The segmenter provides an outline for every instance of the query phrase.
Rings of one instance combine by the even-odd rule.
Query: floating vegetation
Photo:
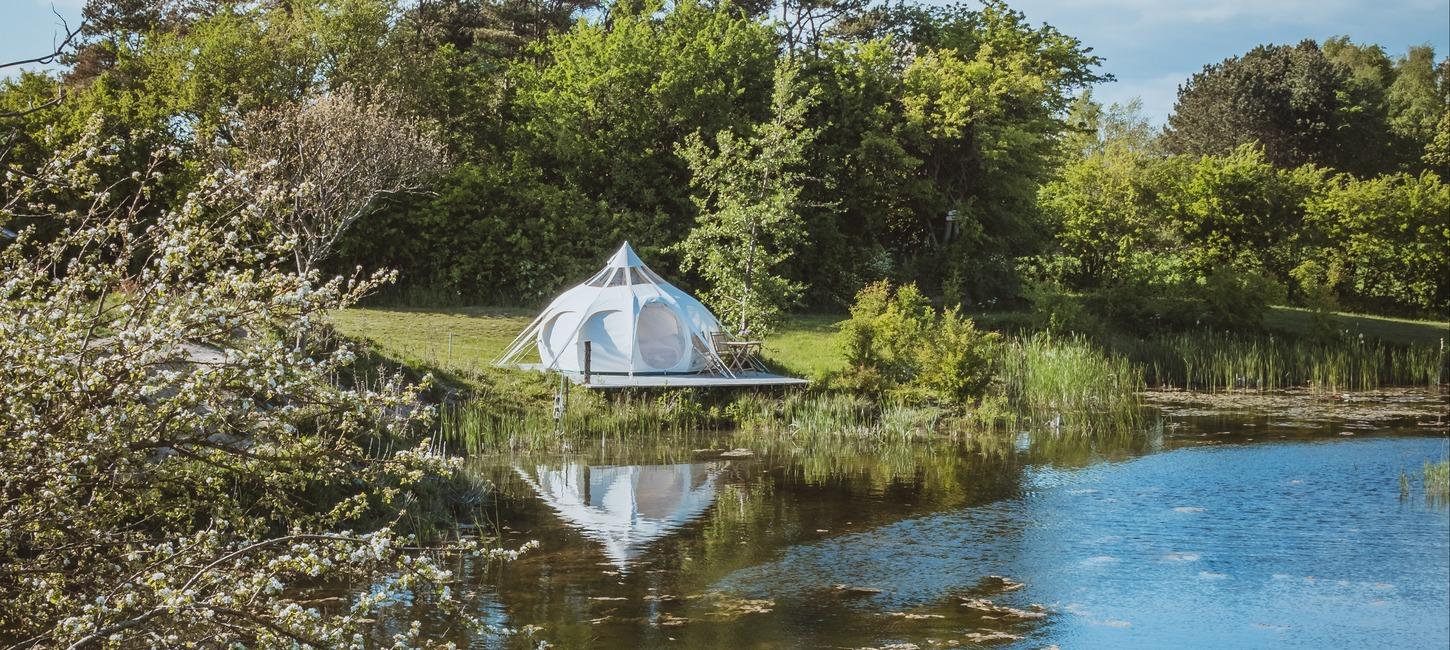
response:
[[[1233,413],[1273,413],[1276,422],[1318,427],[1334,424],[1338,427],[1369,430],[1394,425],[1444,431],[1446,424],[1446,401],[1434,391],[1410,388],[1383,389],[1345,394],[1320,394],[1304,387],[1274,392],[1240,391],[1218,393],[1156,390],[1146,394],[1146,401],[1160,410],[1164,415],[1177,418],[1186,417],[1220,416]]]
[[[906,620],[921,620],[944,619],[946,615],[925,613],[897,612],[885,612],[880,615],[889,617],[900,618]]]
[[[718,620],[733,620],[747,615],[769,613],[775,606],[775,601],[768,599],[752,599],[740,597],[716,591],[712,591],[698,596],[702,601],[706,602],[711,609],[703,614],[702,617]]]
[[[1003,576],[997,575],[989,575],[980,580],[975,589],[976,592],[993,593],[1004,593],[1021,589],[1026,586],[1024,584]]]
[[[1035,606],[1029,610],[1021,609],[995,603],[990,600],[981,598],[973,598],[962,601],[961,606],[980,613],[996,616],[1024,620],[1032,620],[1045,618],[1047,614],[1045,609],[1040,606]]]
[[[993,644],[1011,642],[1021,640],[1021,636],[1003,632],[970,632],[963,635],[962,640],[973,644]],[[1054,648],[1057,646],[1049,646]]]
[[[1423,345],[1394,345],[1361,336],[1327,343],[1276,336],[1247,336],[1205,331],[1161,335],[1120,345],[1129,358],[1143,365],[1149,385],[1218,392],[1233,389],[1274,390],[1303,386],[1322,393],[1371,390],[1387,386],[1433,386],[1445,381],[1446,354],[1439,347]]]
[[[831,592],[837,595],[848,597],[874,596],[883,593],[883,590],[877,588],[854,586],[850,586],[843,584],[836,584],[831,588]]]

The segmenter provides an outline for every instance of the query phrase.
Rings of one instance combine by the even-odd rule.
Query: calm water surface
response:
[[[1117,444],[1088,444],[1025,434],[1002,443],[787,440],[763,434],[628,445],[599,444],[565,455],[478,459],[474,470],[499,485],[495,524],[510,545],[538,538],[542,549],[504,566],[463,566],[470,607],[499,628],[541,627],[532,637],[493,635],[455,637],[476,647],[524,646],[544,640],[558,647],[880,647],[892,644],[1028,647],[1361,647],[1444,648],[1450,645],[1450,516],[1443,504],[1427,501],[1418,484],[1402,499],[1398,475],[1448,455],[1441,400],[1425,414],[1388,421],[1285,417],[1269,412],[1205,415],[1203,410],[1167,409],[1148,435]],[[429,617],[426,602],[395,607],[398,617]],[[751,458],[724,459],[704,448],[751,448]],[[436,622],[428,631],[443,636],[459,634]]]

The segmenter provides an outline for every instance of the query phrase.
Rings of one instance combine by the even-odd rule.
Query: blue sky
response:
[[[1120,103],[1141,96],[1147,116],[1160,124],[1171,111],[1177,85],[1202,66],[1245,51],[1260,43],[1293,43],[1305,38],[1323,39],[1335,35],[1348,35],[1355,41],[1380,43],[1393,54],[1402,54],[1410,45],[1431,44],[1441,58],[1450,50],[1450,0],[1014,0],[1013,5],[1035,23],[1045,21],[1078,38],[1106,59],[1104,69],[1119,79],[1094,90],[1098,100]],[[46,49],[59,34],[58,20],[51,14],[52,6],[74,24],[84,0],[0,0],[0,59],[7,61],[30,57]]]

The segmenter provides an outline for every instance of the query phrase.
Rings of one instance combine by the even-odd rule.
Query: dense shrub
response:
[[[459,499],[447,493],[459,463],[436,454],[421,434],[432,412],[420,402],[420,388],[389,372],[368,373],[368,381],[342,381],[360,371],[351,349],[329,343],[325,314],[352,304],[392,274],[326,280],[290,271],[288,240],[263,234],[252,199],[258,191],[247,174],[216,174],[178,208],[150,219],[145,198],[163,180],[170,156],[156,153],[135,189],[122,193],[99,183],[95,165],[113,158],[121,143],[91,134],[35,170],[11,176],[0,214],[42,214],[64,227],[47,242],[26,227],[0,256],[0,566],[25,570],[0,572],[0,639],[25,640],[23,647],[350,647],[374,629],[376,610],[392,598],[420,598],[453,612],[449,571],[431,555],[415,555],[431,538],[428,521],[446,521]],[[371,592],[326,613],[306,598],[306,589],[326,583],[376,585]],[[433,546],[439,553],[494,553],[471,541]],[[53,206],[61,193],[89,200],[81,211],[60,211]]]
[[[971,319],[962,316],[956,307],[938,312],[912,283],[894,289],[886,280],[866,286],[858,295],[849,320],[841,328],[849,368],[837,380],[838,385],[859,390],[886,393],[911,402],[932,401],[949,405],[964,405],[985,396],[995,374],[995,361],[999,335],[979,330]]]

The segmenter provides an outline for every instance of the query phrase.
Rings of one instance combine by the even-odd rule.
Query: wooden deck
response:
[[[674,388],[697,387],[733,387],[807,385],[809,380],[756,371],[736,372],[733,377],[721,374],[709,373],[674,374],[638,374],[633,376],[612,374],[591,374],[589,384],[584,384],[582,373],[570,372],[559,372],[577,385],[583,385],[589,388],[616,388],[639,387]],[[538,364],[522,364],[518,367],[526,370],[547,371]]]

